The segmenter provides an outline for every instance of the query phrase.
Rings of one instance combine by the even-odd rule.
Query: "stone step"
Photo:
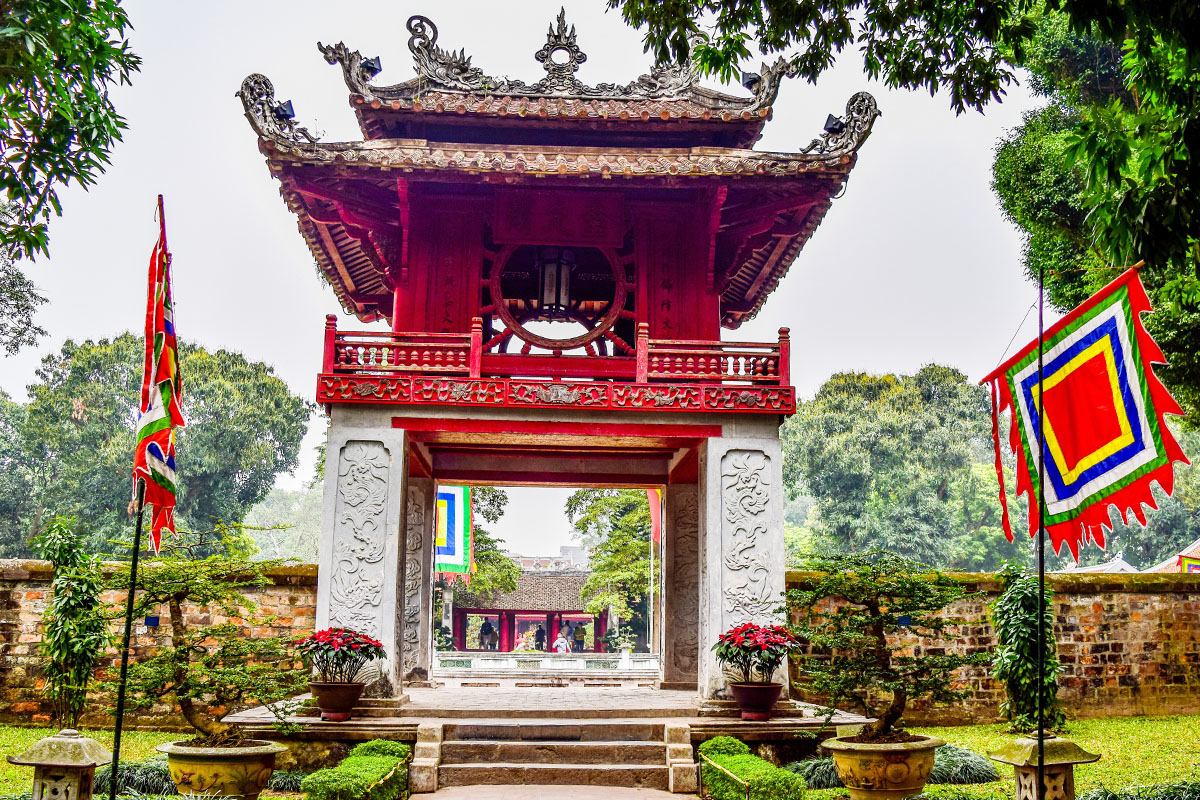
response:
[[[571,764],[662,765],[666,762],[666,743],[639,741],[619,741],[597,742],[562,741],[460,740],[443,742],[441,750],[442,765],[480,763],[548,764]]]
[[[438,788],[475,785],[586,785],[667,790],[669,770],[665,765],[527,764],[501,762],[484,764],[444,764],[438,768]]]
[[[448,719],[466,719],[492,716],[510,719],[548,719],[599,720],[629,718],[650,718],[655,719],[685,717],[694,717],[697,710],[693,707],[628,707],[618,706],[603,708],[559,708],[538,700],[537,691],[550,690],[551,686],[526,689],[530,692],[528,708],[507,708],[491,710],[485,704],[468,707],[451,707],[403,706],[391,713],[403,717],[418,717]]]
[[[460,723],[448,722],[443,725],[443,742],[490,740],[520,741],[609,742],[616,741],[663,742],[664,724],[660,722],[642,722],[637,720],[561,722],[554,720],[530,722],[519,721],[513,722],[474,720]]]

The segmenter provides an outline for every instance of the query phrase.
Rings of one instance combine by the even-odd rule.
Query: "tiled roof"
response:
[[[523,572],[519,577],[517,588],[514,592],[490,597],[479,597],[471,593],[469,589],[456,589],[454,603],[456,607],[501,610],[520,610],[553,612],[580,611],[584,605],[581,592],[590,573],[586,571],[571,570],[558,572],[544,571]]]

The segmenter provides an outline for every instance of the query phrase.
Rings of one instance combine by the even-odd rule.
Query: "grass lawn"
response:
[[[1076,790],[1080,793],[1102,786],[1112,790],[1120,790],[1133,785],[1148,785],[1174,782],[1186,778],[1200,780],[1200,716],[1097,719],[1071,722],[1067,736],[1088,751],[1102,754],[1100,761],[1076,767]],[[971,726],[910,729],[915,733],[928,734],[985,755],[1014,737],[1004,732],[1005,725]],[[936,798],[977,798],[981,800],[1000,800],[1014,797],[1015,787],[1012,767],[998,764],[1003,780],[986,784],[928,786],[926,795]],[[806,792],[806,800],[830,800],[847,796],[843,789],[831,789]]]
[[[122,760],[142,760],[154,754],[154,747],[165,742],[188,738],[188,734],[179,732],[167,733],[151,731],[127,731],[122,733]],[[18,755],[39,739],[57,732],[58,729],[0,726],[0,756]],[[6,760],[0,760],[0,797],[26,793],[32,788],[33,768],[8,764]],[[112,731],[94,731],[83,730],[84,734],[111,748]]]

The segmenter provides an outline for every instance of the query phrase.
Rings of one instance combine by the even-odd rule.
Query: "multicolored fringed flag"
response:
[[[170,273],[171,256],[168,250],[160,196],[159,206],[160,236],[153,250],[149,267],[147,311],[145,325],[145,360],[133,473],[135,502],[139,479],[145,482],[143,505],[154,509],[150,530],[153,551],[159,553],[162,531],[174,532],[173,513],[176,501],[175,428],[186,426],[180,405],[182,388],[174,323]]]
[[[1013,409],[1008,443],[1017,457],[1017,491],[1029,499],[1029,536],[1037,535],[1039,515],[1038,415],[1042,410],[1046,457],[1045,527],[1057,554],[1065,542],[1077,561],[1081,540],[1105,547],[1104,528],[1111,529],[1110,506],[1116,506],[1128,524],[1130,514],[1145,526],[1144,504],[1157,509],[1150,487],[1155,480],[1169,495],[1173,489],[1173,461],[1189,463],[1164,421],[1164,414],[1182,414],[1181,409],[1153,373],[1151,363],[1165,363],[1162,352],[1143,328],[1140,315],[1153,310],[1135,269],[1130,269],[1044,332],[1043,380],[1039,386],[1037,340],[982,379],[991,387],[994,442],[1005,533],[1013,540],[1005,495],[999,429],[999,412]]]
[[[460,577],[468,584],[475,569],[473,544],[471,502],[471,489],[467,486],[438,486],[436,495],[435,560],[435,571],[444,575],[447,580],[453,580]]]

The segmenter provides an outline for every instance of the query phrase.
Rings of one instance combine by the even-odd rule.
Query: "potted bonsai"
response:
[[[289,637],[249,635],[248,628],[266,626],[271,620],[256,616],[256,606],[243,592],[268,585],[267,570],[282,564],[280,560],[252,561],[252,546],[242,529],[220,525],[215,531],[196,533],[182,531],[165,541],[160,556],[139,566],[134,616],[159,616],[166,610],[169,640],[147,656],[140,653],[129,667],[127,686],[130,707],[150,710],[167,699],[196,731],[194,738],[158,746],[168,757],[169,771],[181,794],[231,797],[255,800],[271,776],[277,754],[288,748],[275,742],[246,739],[238,728],[221,720],[225,713],[254,701],[270,707],[302,692],[307,674],[300,668]],[[129,586],[128,566],[111,577],[110,588]],[[274,708],[277,718],[287,712]]]
[[[910,735],[900,725],[907,702],[919,698],[948,703],[965,696],[952,688],[953,672],[962,666],[987,664],[988,654],[958,655],[939,645],[955,622],[944,615],[945,608],[968,595],[962,584],[951,576],[891,553],[879,552],[816,557],[805,565],[813,574],[804,577],[802,586],[787,592],[794,632],[804,646],[799,656],[800,676],[795,685],[802,694],[819,697],[829,704],[829,720],[837,707],[850,707],[873,719],[856,734],[828,739],[823,746],[832,753],[837,771],[853,800],[892,800],[920,793],[932,768],[935,749],[945,743],[935,737]]]
[[[310,680],[308,684],[324,720],[338,722],[349,720],[366,684],[357,680],[362,669],[368,662],[387,657],[382,643],[364,634],[346,628],[332,628],[316,632],[295,643],[309,669],[316,669],[316,680]]]
[[[713,647],[718,661],[732,679],[730,687],[744,720],[766,721],[771,718],[772,710],[782,691],[783,684],[772,681],[773,675],[797,645],[794,636],[783,626],[763,626],[752,623],[746,623],[723,633]]]

